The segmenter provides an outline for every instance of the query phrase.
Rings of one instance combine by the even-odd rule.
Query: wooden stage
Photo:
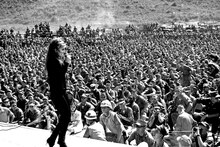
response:
[[[46,143],[46,139],[50,136],[51,132],[49,130],[45,130],[21,126],[15,124],[11,124],[3,123],[0,122],[0,146],[3,147],[49,147]],[[86,146],[87,147],[100,147],[98,146],[110,147],[114,146],[115,147],[129,147],[129,145],[115,143],[103,141],[100,141],[92,139],[82,138],[83,133],[80,133],[73,136],[74,135],[67,135],[66,138],[66,142],[68,146],[69,147],[74,147],[78,146],[82,147]],[[59,147],[58,143],[53,147]]]

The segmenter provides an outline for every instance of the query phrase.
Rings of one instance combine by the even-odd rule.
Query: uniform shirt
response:
[[[184,86],[189,86],[190,85],[191,77],[191,72],[192,72],[191,68],[185,65],[183,66],[179,69],[182,73],[181,82],[183,87]]]
[[[111,89],[109,90],[108,91],[109,95],[114,99],[116,98],[116,91]]]
[[[76,112],[71,112],[71,122],[77,121],[81,121],[81,112],[77,110],[74,111]]]
[[[30,111],[30,110],[26,112],[25,119],[25,120],[30,119],[30,123],[31,122],[37,119],[38,118],[40,118],[40,111],[39,110],[35,108],[33,111]]]
[[[106,141],[105,132],[103,127],[99,122],[95,122],[87,128],[83,137],[88,138],[95,139],[99,140]]]
[[[137,141],[136,142],[136,145],[138,145],[142,142],[146,142],[147,143],[149,147],[154,147],[152,146],[156,143],[155,142],[151,134],[146,130],[145,129],[145,134],[144,132],[143,136],[139,135],[137,131],[134,131],[130,136],[128,139],[129,143],[130,142],[133,140]]]
[[[4,122],[7,123],[11,121],[10,118],[11,116],[15,116],[14,115],[8,108],[4,107],[0,107],[0,122]]]
[[[71,132],[74,131],[76,133],[82,131],[83,127],[83,124],[81,116],[81,112],[77,110],[74,111],[76,112],[71,112],[71,120],[68,128]]]
[[[185,112],[184,112],[180,114],[177,118],[176,124],[175,131],[190,131],[188,132],[183,132],[179,134],[181,135],[188,135],[192,132],[189,132],[192,130],[193,126],[196,122],[195,121],[190,114],[189,114]]]
[[[136,122],[140,117],[140,109],[138,105],[134,102],[129,105],[132,109],[134,118],[134,122]]]
[[[15,117],[13,121],[16,122],[18,121],[19,122],[23,121],[24,117],[24,113],[23,112],[20,108],[16,107],[15,109],[10,108],[12,109],[10,109],[12,113],[13,113]]]
[[[125,110],[123,110],[119,108],[117,111],[117,113],[128,119],[129,121],[126,120],[120,117],[119,117],[122,123],[127,126],[131,126],[133,124],[134,120],[133,112],[131,108],[126,106]]]
[[[181,104],[182,105],[183,105],[186,110],[187,108],[188,107],[191,102],[192,104],[192,102],[189,96],[188,97],[185,93],[181,93],[179,94],[178,94],[176,98],[174,100],[174,107],[173,108],[175,112],[177,107],[177,106]]]
[[[136,101],[135,101],[139,107],[140,109],[141,112],[146,106],[147,108],[148,102],[143,96],[138,95],[136,98]]]
[[[100,122],[103,126],[106,131],[108,131],[108,130],[112,132],[113,134],[117,134],[123,131],[124,130],[125,130],[123,125],[115,112],[111,111],[110,111],[108,116],[104,115],[106,114],[101,114],[100,118]]]

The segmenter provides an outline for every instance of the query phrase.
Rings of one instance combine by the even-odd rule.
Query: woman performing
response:
[[[50,43],[47,55],[46,63],[46,67],[48,74],[48,81],[50,88],[50,98],[52,101],[58,113],[59,119],[59,121],[56,127],[53,131],[51,135],[47,140],[47,142],[49,145],[49,147],[53,147],[58,136],[58,142],[57,142],[60,146],[61,147],[67,147],[66,143],[65,142],[65,137],[68,125],[70,121],[71,115],[70,103],[66,94],[66,82],[65,75],[69,66],[71,62],[71,59],[69,55],[65,55],[65,51],[66,45],[62,39],[60,38],[54,38]]]

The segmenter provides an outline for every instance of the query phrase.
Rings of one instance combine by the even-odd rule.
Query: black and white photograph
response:
[[[127,147],[131,146],[144,147],[220,147],[220,0],[0,0],[0,140],[0,147],[77,147]]]

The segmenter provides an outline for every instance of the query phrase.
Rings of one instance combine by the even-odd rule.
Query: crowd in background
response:
[[[0,76],[1,81],[0,88],[0,122],[16,123],[22,125],[44,129],[53,129],[59,120],[59,116],[50,100],[49,87],[47,81],[47,74],[45,69],[46,55],[50,41],[54,36],[62,37],[68,46],[68,54],[70,54],[72,59],[71,65],[68,69],[67,79],[67,90],[68,96],[72,104],[72,114],[71,121],[68,130],[72,135],[80,132],[91,124],[87,120],[94,120],[102,124],[105,133],[101,140],[113,140],[117,142],[130,144],[132,140],[136,140],[136,145],[146,142],[148,146],[176,146],[180,145],[184,146],[217,146],[220,120],[220,67],[220,38],[219,29],[208,26],[204,28],[196,28],[192,26],[188,28],[177,26],[171,29],[162,28],[157,24],[147,25],[140,29],[130,25],[123,30],[115,29],[109,31],[105,29],[93,29],[89,26],[79,29],[75,27],[73,28],[68,24],[61,26],[57,32],[52,32],[48,23],[36,24],[33,29],[27,29],[26,33],[23,35],[13,30],[2,30],[0,33]],[[111,139],[115,137],[105,129],[106,124],[103,114],[103,107],[107,107],[110,111],[114,112],[116,119],[122,127],[120,128],[123,141],[116,136],[117,140]],[[85,137],[91,137],[86,129]],[[109,127],[111,132],[114,132],[114,128]],[[130,128],[136,128],[135,132]],[[200,135],[202,139],[198,139]]]

